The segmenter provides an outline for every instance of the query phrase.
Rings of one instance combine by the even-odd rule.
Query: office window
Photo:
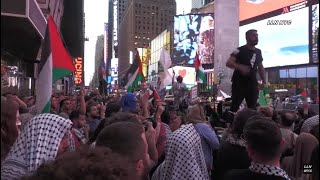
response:
[[[308,67],[307,70],[307,77],[316,78],[318,77],[318,68],[316,67]]]

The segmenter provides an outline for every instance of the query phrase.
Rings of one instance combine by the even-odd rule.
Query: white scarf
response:
[[[152,180],[199,180],[208,180],[209,178],[203,153],[201,145],[201,141],[200,137],[192,124],[187,124],[189,125],[184,125],[173,133],[168,140],[167,145],[166,152],[166,156],[164,162],[160,165],[152,176]]]
[[[63,118],[57,115],[51,114],[41,114],[36,116],[27,123],[26,126],[20,134],[11,149],[8,155],[3,162],[1,166],[1,179],[9,180],[14,179],[19,179],[24,176],[28,175],[36,171],[39,166],[48,161],[54,160],[56,158],[59,146],[62,139],[70,129],[73,123],[68,119]]]

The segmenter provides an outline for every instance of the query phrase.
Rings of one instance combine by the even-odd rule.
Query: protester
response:
[[[60,103],[60,111],[59,116],[60,116],[67,119],[69,118],[69,114],[71,113],[70,99],[66,98],[67,99],[63,99]]]
[[[219,149],[219,141],[217,136],[215,132],[208,121],[206,119],[203,108],[198,104],[193,106],[189,107],[187,117],[187,121],[193,124],[195,128],[199,135],[200,135],[202,148],[204,155],[208,172],[211,172],[213,169],[213,151]]]
[[[272,107],[267,106],[265,107],[260,107],[262,106],[258,107],[257,111],[262,114],[266,117],[272,120],[274,113],[273,115],[273,111]]]
[[[101,180],[142,180],[144,179],[134,178],[137,177],[135,170],[135,168],[129,160],[118,154],[114,153],[109,149],[100,147],[98,148],[93,148],[83,147],[75,152],[69,152],[62,155],[52,162],[41,165],[37,171],[33,174],[27,177],[23,178],[23,180],[46,180],[79,179],[90,180],[88,179]]]
[[[88,110],[86,110],[87,120],[86,119],[88,125],[89,123],[90,130],[89,137],[93,136],[93,134],[97,128],[99,124],[101,121],[100,117],[99,119],[99,114],[98,110],[96,106],[98,104],[94,103],[92,103],[88,105],[86,109]]]
[[[76,148],[80,147],[80,145],[85,144],[87,144],[89,140],[89,134],[90,128],[88,124],[86,124],[85,114],[82,113],[78,110],[71,112],[69,118],[72,122],[72,130],[71,132],[73,133],[75,141],[75,144]]]
[[[311,161],[312,152],[316,147],[319,143],[317,139],[312,135],[307,133],[301,133],[298,137],[296,143],[293,156],[287,157],[284,158],[281,164],[282,168],[286,171],[291,179],[298,179],[307,180],[309,179],[309,175],[305,174],[303,174],[303,166],[307,164]]]
[[[97,140],[96,139],[98,135],[105,126],[106,120],[107,119],[109,118],[121,110],[121,108],[118,102],[111,102],[107,103],[105,114],[105,119],[101,120],[101,122],[99,124],[92,137],[90,137],[90,143],[92,143]]]
[[[183,77],[180,75],[176,78],[177,82],[173,82],[173,89],[174,99],[174,103],[176,110],[182,110],[188,107],[184,107],[187,106],[185,98],[186,97],[187,89],[186,85],[187,84],[183,83]],[[174,76],[173,77],[174,79]]]
[[[243,133],[244,126],[249,122],[255,119],[255,117],[261,114],[256,111],[248,108],[238,112],[235,117],[235,119],[232,124],[230,132],[226,136],[225,141],[221,143],[218,152],[218,156],[215,169],[214,174],[215,179],[219,179],[223,177],[224,174],[230,170],[235,169],[244,169],[249,167],[251,161],[248,155],[246,148],[246,142],[241,137]]]
[[[37,170],[38,167],[45,162],[53,160],[58,156],[67,151],[74,151],[75,149],[72,135],[70,131],[72,124],[72,122],[68,119],[63,118],[57,115],[49,114],[40,114],[33,118],[26,126],[19,135],[17,139],[11,148],[10,152],[2,163],[1,168],[1,179],[19,179],[22,177],[30,174]]]
[[[234,69],[234,72],[232,78],[232,99],[231,112],[237,112],[241,103],[245,99],[248,107],[254,109],[256,108],[257,101],[258,95],[258,84],[256,76],[258,70],[263,84],[266,84],[265,71],[262,63],[263,59],[262,57],[261,50],[255,47],[258,43],[258,35],[257,30],[252,29],[247,31],[245,35],[246,37],[247,44],[243,46],[239,47],[233,51],[229,59],[226,64],[227,67]]]
[[[282,149],[283,149],[282,152],[283,156],[289,156],[293,155],[293,150],[295,146],[298,135],[293,132],[294,124],[296,117],[293,113],[289,112],[284,112],[281,114],[280,129],[281,133],[285,143]]]
[[[59,105],[58,98],[56,96],[52,96],[51,99],[51,106],[50,113],[53,114],[59,114],[57,113],[58,111]]]
[[[152,180],[165,180],[169,179],[176,180],[193,180],[197,179],[202,180],[208,180],[209,177],[203,152],[201,145],[201,138],[192,124],[187,124],[189,125],[184,125],[173,133],[170,137],[167,142],[166,153],[165,151],[166,157],[162,164],[157,168],[152,177]]]
[[[169,113],[169,124],[168,124],[170,128],[171,132],[174,132],[175,131],[183,124],[182,121],[181,117],[179,116],[177,111],[174,107],[170,107],[168,111]]]
[[[283,143],[281,133],[279,128],[277,124],[264,117],[256,117],[251,121],[246,124],[243,130],[243,137],[246,144],[246,148],[249,156],[252,161],[250,167],[246,169],[235,169],[230,171],[224,176],[223,180],[280,180],[284,179],[289,180],[287,173],[282,169],[280,167],[281,147]]]
[[[100,133],[97,138],[96,147],[106,147],[110,148],[114,152],[120,154],[122,157],[127,159],[134,164],[128,164],[124,167],[127,168],[133,165],[135,172],[136,170],[136,175],[131,178],[136,179],[147,179],[150,170],[152,165],[152,161],[150,159],[148,152],[148,145],[146,137],[143,126],[137,120],[136,123],[132,122],[116,122],[109,125],[104,128]],[[152,126],[147,127],[152,129]]]
[[[12,100],[2,96],[1,99],[1,163],[3,160],[7,155],[19,134],[19,129],[17,125],[17,121],[19,113],[19,104]]]

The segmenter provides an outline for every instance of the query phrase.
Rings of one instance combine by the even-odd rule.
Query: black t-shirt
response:
[[[257,72],[258,65],[263,62],[262,54],[260,49],[256,48],[254,50],[248,49],[246,45],[239,47],[234,51],[232,52],[231,56],[234,56],[236,59],[236,63],[249,66],[250,68],[251,66],[251,70],[249,74],[245,76],[240,73],[239,71],[235,70],[233,74],[232,81],[233,82],[237,82],[235,81],[242,82],[248,82],[252,83],[253,82],[257,82],[256,76]]]
[[[223,180],[286,180],[286,178],[280,176],[268,175],[264,174],[260,174],[253,172],[248,169],[235,169],[230,171],[224,176]]]

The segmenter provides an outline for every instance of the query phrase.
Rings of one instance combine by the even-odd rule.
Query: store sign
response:
[[[82,84],[83,74],[83,61],[81,57],[79,57],[75,59],[75,68],[76,70],[74,74],[74,82],[77,86],[78,85]]]

